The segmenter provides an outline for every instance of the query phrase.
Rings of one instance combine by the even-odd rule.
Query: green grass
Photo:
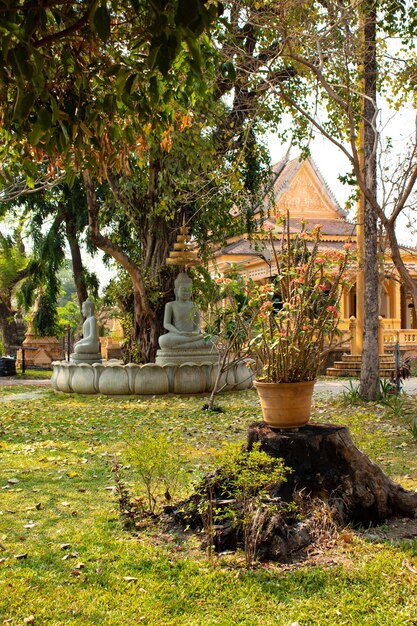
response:
[[[50,379],[52,375],[52,370],[44,370],[26,369],[24,374],[17,372],[15,377],[17,381],[32,380],[43,380]]]
[[[137,444],[147,433],[162,433],[176,446],[188,449],[190,480],[212,463],[213,453],[227,442],[245,440],[247,426],[261,417],[257,397],[253,391],[224,395],[220,401],[226,412],[213,414],[201,410],[203,398],[118,398],[70,396],[38,388],[30,400],[21,395],[34,391],[33,387],[1,388],[0,406],[0,622],[23,626],[33,614],[36,624],[48,626],[85,625],[121,626],[238,625],[338,625],[397,626],[417,624],[417,575],[403,563],[417,568],[417,540],[391,545],[387,542],[371,543],[364,536],[347,531],[321,565],[307,565],[289,568],[270,563],[246,572],[241,557],[223,557],[211,563],[198,547],[198,541],[150,527],[135,537],[122,529],[114,493],[110,461],[115,452],[122,462],[126,462],[126,442]],[[406,421],[381,404],[345,406],[338,399],[316,399],[313,420],[348,424],[357,445],[405,487],[417,489],[417,442],[406,429]],[[138,491],[134,468],[126,468],[125,475],[132,493]],[[407,399],[407,414],[417,413],[417,399]]]

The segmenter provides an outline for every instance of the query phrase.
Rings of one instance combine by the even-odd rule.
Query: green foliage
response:
[[[79,306],[73,301],[67,301],[64,307],[57,307],[56,311],[57,315],[57,336],[64,336],[69,327],[72,334],[75,332],[80,325],[81,320]]]
[[[222,524],[226,520],[231,520],[234,526],[242,531],[246,563],[247,567],[251,567],[256,556],[258,538],[262,528],[263,517],[261,512],[265,507],[264,501],[273,486],[286,480],[285,474],[291,470],[284,467],[282,459],[273,458],[260,449],[260,443],[255,443],[249,451],[241,445],[227,445],[217,456],[218,466],[214,472],[205,476],[197,489],[198,498],[198,510],[201,516],[208,538],[209,555],[211,558],[216,524]],[[271,505],[271,509],[278,510],[277,505]],[[222,503],[222,498],[227,498],[226,505]],[[218,499],[220,494],[220,503]]]
[[[387,401],[391,400],[391,397],[394,396],[398,397],[402,390],[402,385],[400,380],[398,388],[395,382],[389,379],[380,379],[380,396],[383,401]]]
[[[184,83],[199,78],[204,64],[198,39],[218,16],[221,5],[215,2],[207,4],[204,0],[190,0],[186,12],[183,7],[183,0],[170,0],[161,4],[144,2],[140,0],[92,3],[68,1],[30,7],[16,7],[7,0],[2,25],[3,46],[1,51],[0,94],[4,112],[3,138],[10,148],[20,141],[23,158],[23,168],[29,180],[34,174],[32,165],[46,156],[51,163],[50,176],[56,167],[66,166],[68,184],[73,181],[73,170],[88,164],[91,169],[103,168],[104,161],[115,163],[118,159],[118,149],[125,153],[123,145],[126,139],[130,147],[135,144],[145,117],[150,122],[149,106],[155,96],[146,86],[158,82],[168,82],[170,69],[175,62],[177,70],[190,79]],[[129,131],[120,122],[120,115],[130,118]],[[106,127],[107,145],[101,140]],[[123,158],[118,161],[121,169]],[[161,118],[167,117],[163,111]]]
[[[20,271],[19,289],[14,290],[20,305],[27,310],[33,306],[39,294],[43,294],[42,303],[42,311],[37,314],[36,328],[43,334],[50,334],[53,329],[60,333],[59,327],[63,325],[57,321],[57,312],[53,310],[58,304],[62,308],[75,292],[74,273],[71,262],[65,258],[68,243],[73,254],[79,251],[79,241],[83,236],[88,223],[85,194],[78,179],[71,190],[65,183],[52,189],[35,192],[28,197],[20,197],[13,203],[14,223],[18,224],[20,231],[16,228],[16,232],[22,237],[21,231],[30,239],[31,255],[29,259],[25,256],[22,244],[18,238],[15,244],[16,252],[24,271]],[[85,269],[77,257],[79,275],[77,279],[80,286],[84,285],[93,296],[97,294],[98,284],[96,276]],[[87,248],[92,250],[87,237]],[[68,322],[74,328],[74,319]],[[70,307],[66,311],[71,316]],[[5,203],[5,211],[9,207]],[[0,267],[0,281],[2,273]]]
[[[417,417],[414,417],[409,425],[409,430],[414,439],[417,439]]]
[[[358,384],[352,382],[350,379],[348,382],[348,386],[344,392],[343,390],[343,399],[346,404],[354,406],[362,403],[363,400],[360,394]]]
[[[28,260],[22,248],[21,243],[18,239],[15,239],[11,236],[5,236],[0,233],[0,292],[9,290],[13,288],[19,276],[21,271],[27,264]]]
[[[244,501],[252,498],[265,496],[270,487],[285,480],[285,473],[289,470],[283,466],[282,460],[270,456],[260,449],[260,444],[255,444],[249,451],[241,445],[230,445],[220,452],[217,459],[219,463],[214,480],[219,480],[226,495]]]
[[[41,337],[46,336],[55,336],[58,330],[57,325],[57,313],[55,305],[55,300],[51,299],[50,295],[47,291],[39,297],[37,304],[37,309],[33,318],[34,328],[36,334]]]
[[[165,502],[176,496],[179,488],[185,481],[187,477],[185,449],[175,445],[162,434],[154,436],[149,433],[144,433],[139,440],[130,439],[126,445],[126,457],[134,470],[138,485],[146,494],[148,511],[154,513],[156,509],[160,507],[161,500],[165,497]]]

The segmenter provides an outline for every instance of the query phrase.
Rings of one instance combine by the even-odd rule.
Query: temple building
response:
[[[277,223],[275,215],[286,216],[288,211],[290,216],[290,228],[293,233],[299,231],[304,227],[308,231],[320,223],[322,236],[320,246],[324,254],[326,249],[342,249],[344,244],[348,242],[355,244],[357,235],[355,224],[347,219],[347,213],[339,205],[334,195],[311,158],[305,160],[285,158],[273,167],[273,181],[272,192],[265,200],[263,209],[255,217],[267,216],[263,227],[279,234],[280,227]],[[417,319],[412,299],[401,284],[396,270],[387,250],[384,254],[384,262],[381,268],[382,279],[380,308],[381,324],[380,334],[381,338],[380,350],[381,354],[398,341],[403,351],[409,347],[417,354]],[[232,263],[247,277],[258,282],[266,282],[276,271],[272,252],[267,242],[251,241],[247,235],[231,237],[226,246],[216,252],[214,269],[222,275]],[[355,320],[357,313],[355,268],[352,268],[352,287],[344,293],[341,302],[341,313],[340,328],[346,340],[345,350],[349,351]],[[408,269],[417,282],[417,249],[402,247],[402,255]]]

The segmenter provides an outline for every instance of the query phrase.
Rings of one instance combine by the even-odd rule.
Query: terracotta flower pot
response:
[[[254,384],[257,390],[260,399],[264,422],[272,428],[283,429],[295,429],[304,426],[310,419],[313,390],[316,380],[311,381],[286,383],[270,383],[255,381]]]

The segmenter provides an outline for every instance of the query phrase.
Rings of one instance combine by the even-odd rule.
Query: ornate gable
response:
[[[312,160],[308,159],[301,162],[297,158],[288,163],[278,176],[274,185],[274,203],[277,210],[284,214],[289,210],[291,218],[314,220],[335,219],[339,220],[344,217],[345,213],[340,207]]]

